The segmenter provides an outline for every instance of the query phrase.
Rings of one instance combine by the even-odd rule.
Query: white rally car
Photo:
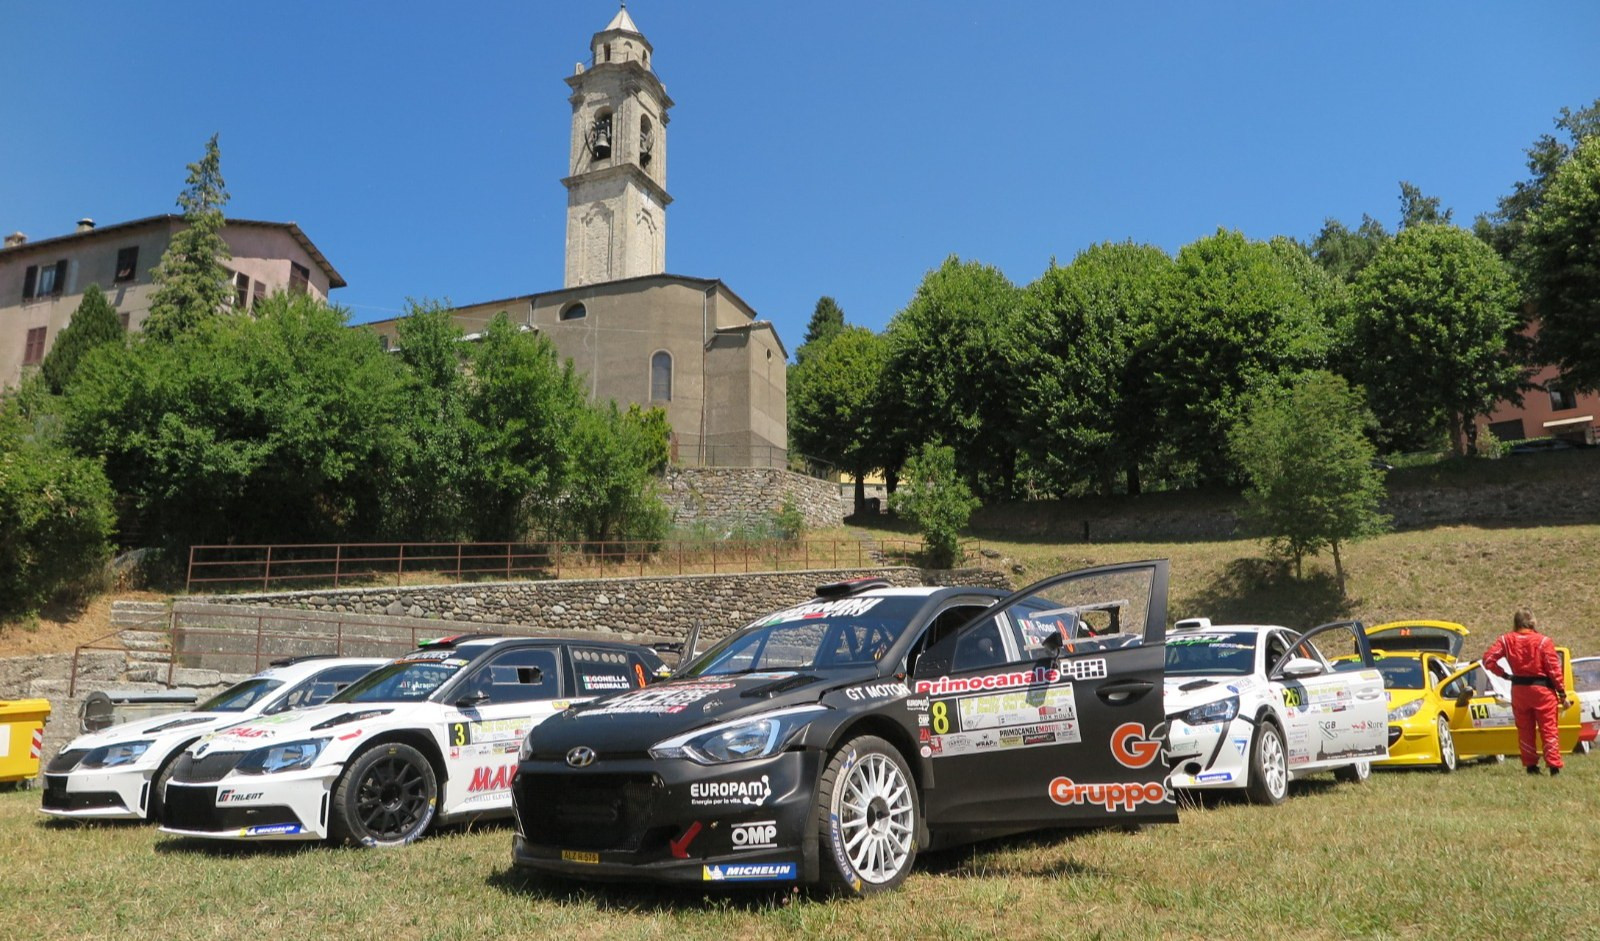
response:
[[[1167,637],[1164,687],[1170,784],[1182,788],[1244,788],[1253,802],[1275,804],[1284,800],[1290,782],[1312,772],[1332,770],[1342,779],[1361,781],[1370,774],[1370,760],[1387,755],[1386,703],[1383,681],[1375,666],[1367,638],[1358,622],[1335,622],[1302,634],[1282,627],[1249,625],[1217,626],[1204,618],[1179,620]]]
[[[400,845],[416,839],[435,822],[509,813],[519,746],[532,726],[576,702],[610,692],[641,687],[666,671],[655,651],[636,645],[567,639],[460,635],[434,641],[376,670],[318,708],[264,718],[215,733],[196,743],[179,759],[166,789],[162,831],[186,836],[223,839],[334,840],[367,846]]]
[[[66,745],[46,766],[41,811],[55,816],[75,818],[160,820],[162,789],[180,753],[204,734],[254,718],[275,715],[324,702],[335,693],[387,661],[380,658],[308,657],[277,662],[269,669],[228,688],[190,711],[125,723],[78,737]]]

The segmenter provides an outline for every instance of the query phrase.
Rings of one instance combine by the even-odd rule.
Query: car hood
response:
[[[250,716],[237,712],[187,712],[168,714],[138,721],[123,723],[95,732],[84,734],[72,740],[63,750],[91,749],[131,741],[155,741],[171,738],[185,739],[200,736],[228,725],[248,720]]]
[[[1253,677],[1232,675],[1200,676],[1167,676],[1164,680],[1164,711],[1170,715],[1182,712],[1194,706],[1211,702],[1247,691],[1260,682]]]
[[[826,692],[878,677],[876,669],[868,668],[852,671],[829,670],[825,675],[800,671],[782,670],[673,679],[577,705],[534,727],[527,740],[533,756],[543,758],[564,756],[569,748],[584,744],[602,754],[642,755],[657,742],[718,723],[780,709],[819,702]]]
[[[270,716],[260,717],[216,731],[196,747],[196,755],[212,750],[225,751],[249,750],[274,742],[324,737],[335,737],[360,727],[362,723],[388,715],[396,711],[396,704],[355,704],[344,703],[323,705]]]

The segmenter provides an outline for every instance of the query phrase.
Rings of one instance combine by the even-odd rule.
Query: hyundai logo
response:
[[[596,753],[592,748],[585,746],[579,746],[571,749],[566,756],[566,761],[569,766],[576,768],[581,768],[592,764],[596,757]]]

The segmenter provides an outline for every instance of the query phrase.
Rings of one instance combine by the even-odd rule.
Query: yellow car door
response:
[[[1439,693],[1448,714],[1458,754],[1463,757],[1500,755],[1515,756],[1520,753],[1513,714],[1509,702],[1497,698],[1486,673],[1476,661],[1449,675],[1439,686]]]

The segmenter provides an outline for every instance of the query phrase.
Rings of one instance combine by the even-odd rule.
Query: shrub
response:
[[[892,509],[916,526],[924,539],[926,559],[931,568],[949,568],[960,558],[959,531],[967,522],[979,503],[956,469],[954,449],[929,443],[905,464],[905,480],[891,498]]]

